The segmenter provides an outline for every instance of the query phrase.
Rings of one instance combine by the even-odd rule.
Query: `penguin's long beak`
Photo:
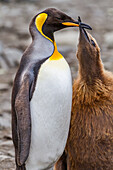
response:
[[[90,42],[89,35],[88,37],[87,30],[86,32],[84,28],[80,26],[79,28],[80,32],[80,40],[84,40],[85,41]]]
[[[77,21],[69,22],[71,21],[67,22],[63,22],[62,25],[64,25],[68,27],[77,27],[81,26],[83,28],[91,30],[93,29],[88,25],[84,23],[81,23]]]

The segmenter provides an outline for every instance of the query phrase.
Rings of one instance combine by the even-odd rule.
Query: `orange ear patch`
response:
[[[43,33],[42,28],[48,16],[46,13],[42,13],[38,15],[35,20],[35,24],[38,31],[46,38],[52,42],[54,42],[52,40]]]

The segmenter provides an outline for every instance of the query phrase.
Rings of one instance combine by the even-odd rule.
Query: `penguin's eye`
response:
[[[58,18],[58,20],[62,18],[60,17],[56,17],[57,20]]]
[[[94,41],[91,39],[91,42],[94,47],[96,46]]]

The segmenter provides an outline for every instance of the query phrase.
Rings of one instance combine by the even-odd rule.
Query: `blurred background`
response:
[[[30,43],[31,39],[29,32],[29,24],[33,16],[46,8],[50,7],[54,7],[59,9],[66,13],[75,19],[77,19],[78,15],[82,17],[82,21],[90,25],[94,29],[91,31],[89,31],[96,39],[101,49],[102,60],[104,64],[105,68],[113,72],[113,0],[86,0],[82,1],[78,0],[0,0],[0,170],[14,170],[14,151],[11,138],[11,108],[10,103],[12,86],[14,77],[18,67],[19,62],[21,58],[23,52]],[[76,57],[76,53],[78,40],[79,31],[78,33],[78,28],[69,28],[55,33],[55,37],[58,47],[59,51],[63,54],[70,65],[72,73],[73,78],[77,76],[78,64]]]

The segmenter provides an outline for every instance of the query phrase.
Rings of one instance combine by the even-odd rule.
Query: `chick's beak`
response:
[[[80,40],[86,42],[90,42],[89,36],[88,35],[86,30],[85,32],[85,29],[81,27],[79,27],[80,33]]]
[[[79,26],[81,25],[81,27],[87,29],[92,30],[92,28],[88,25],[84,23],[81,22]]]
[[[81,23],[77,21],[71,20],[73,21],[63,22],[62,21],[62,25],[64,25],[68,27],[77,27],[81,26],[83,28],[91,30],[93,29],[88,25],[84,23],[81,22]]]

